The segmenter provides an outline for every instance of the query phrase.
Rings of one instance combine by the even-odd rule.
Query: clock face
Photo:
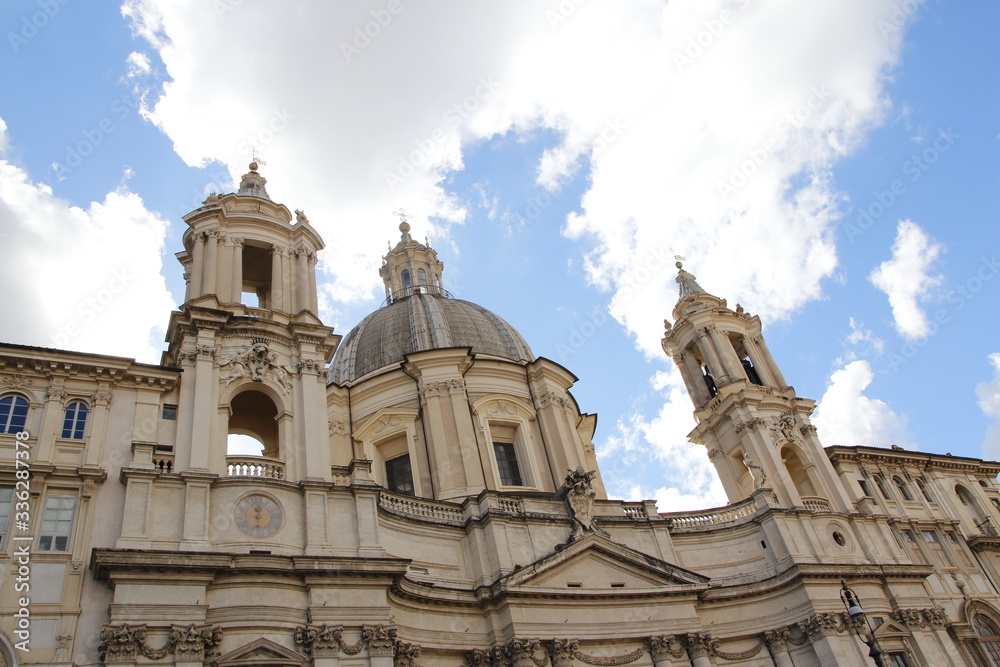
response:
[[[260,538],[266,538],[276,533],[281,528],[283,517],[281,507],[270,497],[259,494],[254,494],[245,497],[237,503],[234,513],[234,520],[239,529],[251,537]]]

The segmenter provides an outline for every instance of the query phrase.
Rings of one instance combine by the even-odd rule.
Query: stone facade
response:
[[[323,243],[304,216],[271,201],[254,164],[236,193],[212,197],[189,215],[180,260],[189,282],[185,302],[171,317],[162,364],[16,345],[0,345],[0,505],[0,562],[0,657],[7,665],[342,665],[476,665],[795,666],[875,664],[868,658],[868,625],[850,617],[840,597],[844,580],[862,600],[887,665],[996,665],[1000,623],[1000,463],[874,447],[822,447],[809,420],[814,404],[788,387],[761,334],[761,320],[707,293],[681,268],[679,299],[663,347],[683,371],[698,424],[690,436],[715,463],[731,503],[699,512],[658,513],[654,503],[608,500],[595,462],[595,417],[581,412],[569,391],[576,379],[566,368],[540,357],[502,320],[479,306],[444,307],[443,267],[430,247],[411,240],[404,220],[400,242],[383,260],[387,307],[407,308],[407,317],[382,318],[391,348],[357,330],[342,341],[317,318],[315,258]],[[229,434],[251,434],[264,445],[262,456],[228,455]]]

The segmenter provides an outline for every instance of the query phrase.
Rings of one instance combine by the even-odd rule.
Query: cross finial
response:
[[[400,218],[402,223],[407,223],[410,218],[409,214],[402,207],[397,211],[393,213]]]

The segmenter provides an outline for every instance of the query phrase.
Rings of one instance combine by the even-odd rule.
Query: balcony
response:
[[[231,477],[246,477],[275,479],[280,480],[284,479],[284,462],[278,459],[259,456],[226,456],[227,475]]]

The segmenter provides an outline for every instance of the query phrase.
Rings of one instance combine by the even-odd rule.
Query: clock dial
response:
[[[237,503],[234,513],[234,519],[236,524],[243,532],[252,537],[259,538],[269,537],[277,532],[281,528],[283,517],[281,507],[270,497],[259,494],[254,494],[245,497]]]

